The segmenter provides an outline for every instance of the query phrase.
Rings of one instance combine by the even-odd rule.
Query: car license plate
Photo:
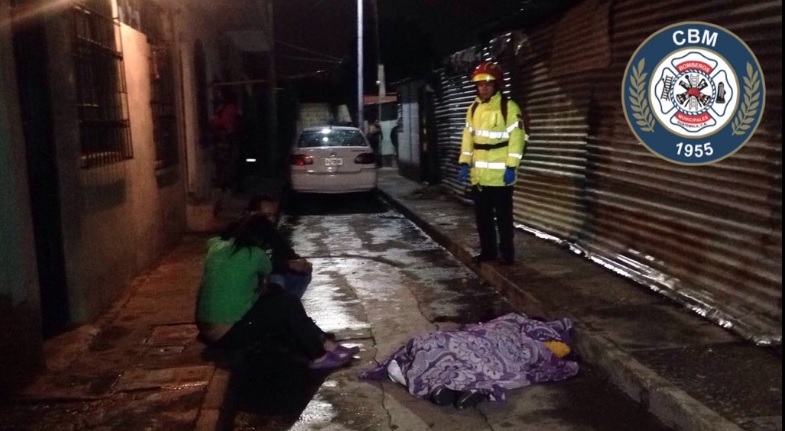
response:
[[[325,158],[325,165],[328,166],[339,166],[343,164],[343,159],[341,158]]]

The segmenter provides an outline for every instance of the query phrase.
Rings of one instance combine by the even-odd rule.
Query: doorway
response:
[[[27,162],[27,171],[40,292],[43,336],[49,338],[67,329],[70,318],[60,213],[61,209],[56,148],[53,137],[52,112],[45,24],[40,18],[13,23],[13,40],[17,82]],[[13,2],[14,7],[23,6],[29,0],[18,0]]]

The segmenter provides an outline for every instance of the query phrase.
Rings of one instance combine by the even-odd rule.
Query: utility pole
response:
[[[358,128],[363,129],[363,47],[363,0],[357,0],[357,73],[358,109],[357,107]]]
[[[270,173],[276,177],[281,170],[281,164],[284,160],[279,160],[278,153],[279,146],[278,137],[278,82],[275,71],[275,32],[273,14],[273,0],[266,0],[266,9],[265,13],[267,20],[266,27],[268,43],[267,58],[267,88],[268,96],[267,100],[268,116],[267,142],[270,152],[269,163],[273,165],[268,167]]]
[[[374,22],[375,26],[374,33],[377,69],[378,100],[377,107],[377,120],[381,123],[382,106],[383,100],[386,95],[386,86],[385,81],[384,66],[381,61],[379,25],[378,0],[373,0],[374,14]]]
[[[379,123],[379,152],[378,157],[382,157],[382,142],[384,142],[384,133],[382,133],[382,103],[387,93],[387,89],[384,80],[384,64],[382,64],[381,44],[379,41],[379,0],[373,0],[373,16],[374,30],[373,35],[376,54],[376,83],[379,88],[379,96],[376,100],[376,119]]]

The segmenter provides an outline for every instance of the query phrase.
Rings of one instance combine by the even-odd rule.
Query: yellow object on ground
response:
[[[550,350],[557,356],[561,358],[569,354],[571,349],[565,343],[558,341],[553,340],[551,341],[545,341],[544,343],[546,347]]]

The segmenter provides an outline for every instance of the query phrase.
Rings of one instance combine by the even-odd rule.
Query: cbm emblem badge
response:
[[[751,138],[761,120],[765,104],[765,87],[763,74],[758,61],[751,49],[736,35],[721,27],[706,22],[683,22],[662,29],[647,38],[637,49],[627,65],[622,86],[622,100],[625,116],[634,135],[654,154],[671,162],[684,165],[704,165],[719,161],[735,153]]]

